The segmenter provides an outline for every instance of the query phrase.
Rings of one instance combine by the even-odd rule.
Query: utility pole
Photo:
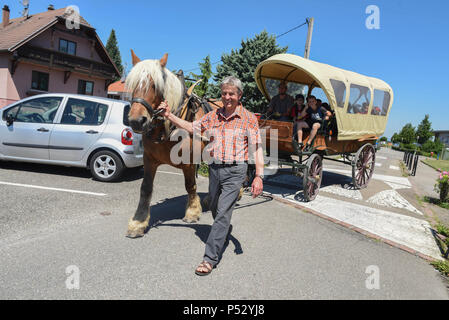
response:
[[[309,59],[312,36],[313,29],[314,19],[312,16],[311,18],[307,18],[306,21],[308,25],[308,31],[305,49],[304,58]]]

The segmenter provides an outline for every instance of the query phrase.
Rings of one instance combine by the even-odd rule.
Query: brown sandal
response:
[[[212,271],[213,267],[209,262],[205,261],[203,261],[197,268],[195,271],[195,274],[201,276],[209,275]],[[204,269],[208,270],[205,272],[199,270],[204,270]]]

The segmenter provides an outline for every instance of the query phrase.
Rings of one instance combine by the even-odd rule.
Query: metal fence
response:
[[[419,160],[419,156],[415,151],[413,152],[405,151],[404,154],[403,161],[407,167],[411,175],[414,176],[416,175],[416,171]]]

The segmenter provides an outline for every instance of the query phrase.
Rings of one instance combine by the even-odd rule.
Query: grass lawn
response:
[[[449,160],[442,160],[424,159],[426,160],[422,160],[422,161],[430,166],[435,169],[438,169],[442,171],[449,171]]]

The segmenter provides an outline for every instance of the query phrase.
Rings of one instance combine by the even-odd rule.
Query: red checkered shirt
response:
[[[224,108],[217,109],[208,113],[199,120],[193,122],[194,133],[198,133],[200,129],[202,135],[209,138],[210,142],[206,147],[206,153],[211,156],[213,162],[224,163],[248,161],[248,149],[252,152],[256,147],[257,144],[261,144],[261,140],[257,118],[254,114],[247,110],[240,104],[232,115],[226,118],[224,114]],[[205,159],[202,161],[210,162]]]

